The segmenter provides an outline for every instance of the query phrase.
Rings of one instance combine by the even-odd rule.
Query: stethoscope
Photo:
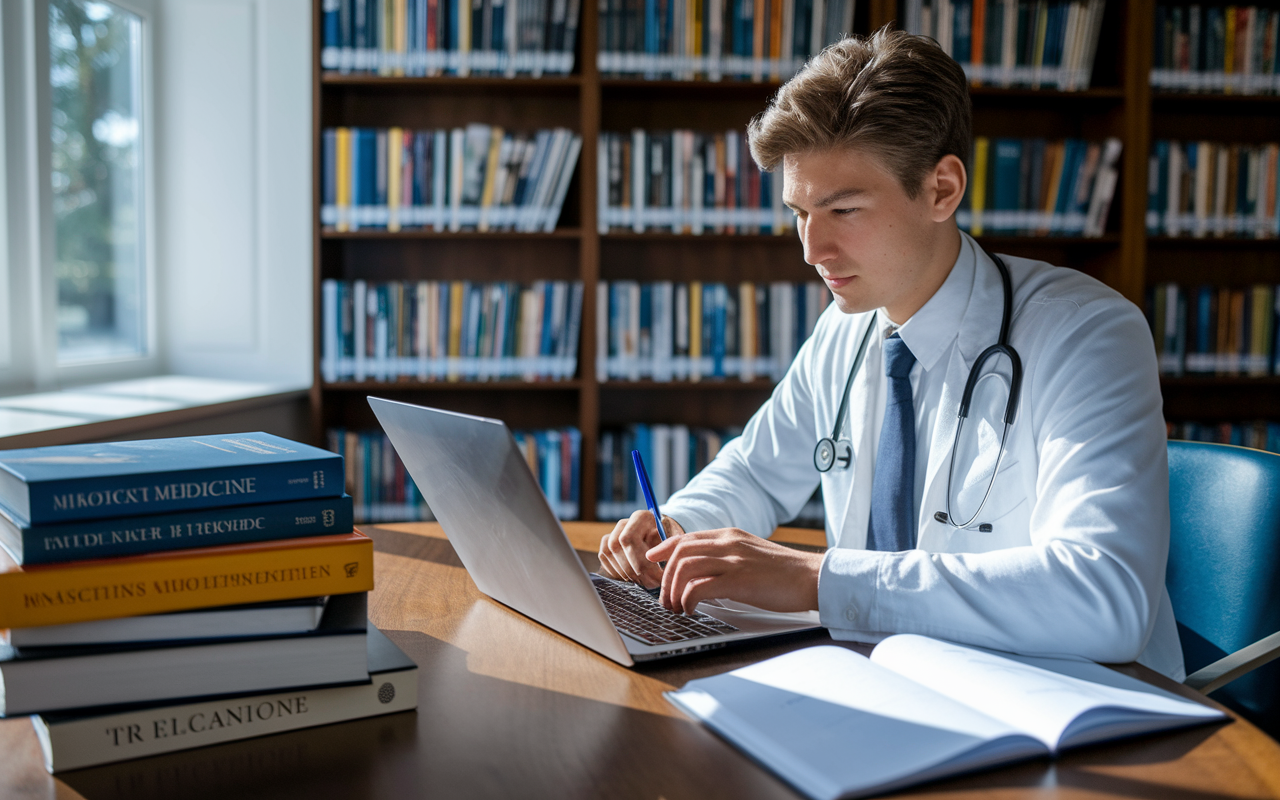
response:
[[[1009,330],[1012,308],[1012,282],[1007,266],[999,256],[988,253],[984,247],[983,252],[995,263],[1000,273],[1003,290],[1003,311],[998,341],[979,354],[971,369],[959,405],[957,427],[951,455],[947,484],[946,512],[939,511],[934,516],[938,521],[959,529],[968,529],[981,513],[990,495],[1006,450],[1007,435],[1016,415],[1022,375],[1020,356],[1009,342]],[[952,512],[952,482],[961,435],[975,389],[985,362],[996,355],[1005,355],[1011,363],[1010,393],[1004,415],[1004,425],[995,466],[982,500],[974,514],[965,523],[958,522]],[[863,362],[872,333],[876,328],[876,316],[873,312],[859,346],[847,379],[831,436],[820,439],[814,451],[814,464],[819,472],[826,473],[838,463],[842,469],[848,469],[852,462],[852,442],[841,435],[853,382]],[[990,524],[978,525],[978,531],[991,532]]]

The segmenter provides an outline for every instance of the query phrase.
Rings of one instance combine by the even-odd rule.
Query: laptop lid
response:
[[[504,422],[369,396],[369,404],[413,479],[448,535],[453,548],[481,592],[623,665],[630,666],[634,663],[595,591],[588,573],[549,506]]]

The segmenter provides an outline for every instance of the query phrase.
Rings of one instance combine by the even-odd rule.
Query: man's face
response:
[[[932,293],[930,243],[935,227],[935,193],[923,191],[912,201],[896,178],[876,156],[858,148],[842,148],[789,155],[784,158],[784,201],[795,213],[806,262],[814,266],[833,294],[836,305],[845,313],[857,313],[884,307],[898,324],[915,312]]]

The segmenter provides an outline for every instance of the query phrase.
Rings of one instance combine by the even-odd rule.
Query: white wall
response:
[[[157,230],[161,349],[167,369],[177,373],[308,386],[311,382],[312,233],[311,228],[311,25],[309,0],[160,0],[155,81]]]

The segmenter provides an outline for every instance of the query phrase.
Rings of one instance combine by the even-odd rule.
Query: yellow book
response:
[[[689,286],[689,340],[690,380],[696,382],[701,378],[702,314],[702,289],[700,281],[692,281]]]
[[[379,8],[378,14],[381,25],[379,33],[379,57],[378,74],[388,76],[392,74],[392,54],[394,50],[395,34],[395,23],[394,0],[377,0]]]
[[[394,32],[394,45],[395,55],[393,75],[398,76],[404,76],[405,56],[407,52],[407,37],[408,25],[406,0],[394,0],[394,13],[395,17]]]
[[[501,126],[493,125],[491,129],[490,144],[485,171],[478,230],[482,232],[489,230],[489,213],[494,201],[496,180],[499,170],[499,158],[504,132]]]
[[[971,221],[970,232],[974,237],[984,235],[983,214],[985,207],[986,183],[988,169],[989,141],[988,137],[975,137],[975,146],[973,176],[973,182],[971,196]]]
[[[1223,70],[1226,75],[1233,75],[1236,59],[1235,53],[1236,45],[1236,21],[1237,14],[1235,6],[1226,6],[1224,13],[1225,22],[1224,51],[1224,59]],[[1233,94],[1233,88],[1229,80],[1224,86],[1224,93]]]
[[[351,177],[351,160],[352,141],[351,130],[346,127],[339,127],[336,131],[336,190],[337,220],[336,227],[338,231],[350,231],[350,222],[352,194]]]
[[[696,57],[702,55],[703,24],[702,20],[703,12],[703,0],[687,0],[687,8],[691,21],[686,29],[693,32],[689,42],[688,54]]]
[[[1042,209],[1045,222],[1039,229],[1040,235],[1047,235],[1052,228],[1052,216],[1056,207],[1056,200],[1060,191],[1064,168],[1065,142],[1059,141],[1046,145],[1046,158],[1045,175],[1050,176],[1046,183],[1048,188],[1044,195]]]
[[[462,77],[469,76],[469,56],[472,36],[471,27],[471,16],[470,3],[463,0],[456,0],[459,4],[457,16],[457,37],[455,47],[459,55],[457,75]]]
[[[757,327],[755,297],[755,288],[753,282],[741,282],[739,286],[739,349],[741,365],[740,372],[740,379],[745,382],[753,381],[755,377],[755,366],[757,335]]]
[[[0,628],[34,627],[223,606],[368,591],[373,589],[373,541],[357,531],[353,533],[244,544],[37,566],[19,566],[0,549]]]
[[[1044,0],[1040,0],[1036,7],[1035,37],[1032,66],[1034,67],[1032,88],[1040,89],[1040,71],[1043,64],[1047,30],[1048,16],[1048,3]]]
[[[400,208],[402,167],[403,159],[403,133],[400,127],[391,127],[388,132],[387,175],[388,231],[395,232],[400,230]]]
[[[451,360],[447,373],[448,380],[457,381],[459,377],[455,359],[459,358],[461,354],[461,343],[463,308],[465,297],[465,285],[463,281],[452,281],[450,287],[448,356]]]

